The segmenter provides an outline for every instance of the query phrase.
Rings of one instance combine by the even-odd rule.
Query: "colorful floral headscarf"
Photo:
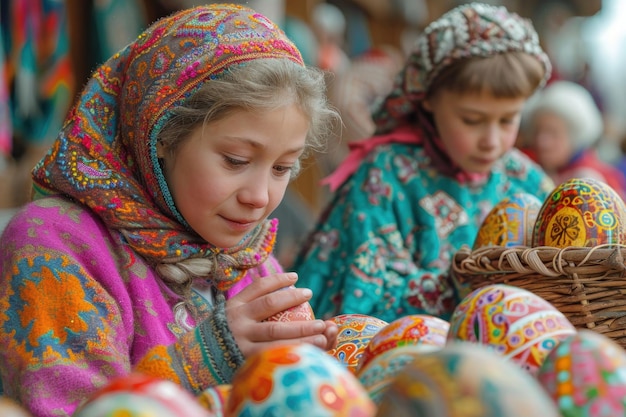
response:
[[[509,52],[525,52],[537,58],[543,65],[545,69],[543,84],[548,80],[551,72],[551,65],[549,59],[540,46],[538,36],[529,20],[509,11],[504,6],[495,6],[479,3],[469,3],[452,9],[427,26],[416,42],[403,68],[396,78],[393,89],[373,114],[377,136],[372,138],[350,143],[351,153],[335,173],[324,181],[334,189],[344,182],[356,168],[364,156],[374,147],[391,142],[410,142],[423,144],[442,173],[457,176],[461,181],[470,180],[471,175],[458,172],[443,150],[434,127],[424,114],[421,104],[432,82],[443,69],[460,60],[478,57],[487,57]],[[422,129],[420,133],[403,128],[398,134],[395,129],[408,123],[411,118],[415,118]]]
[[[246,7],[229,4],[215,4],[184,10],[156,22],[133,42],[97,69],[88,82],[49,153],[35,168],[33,173],[35,198],[43,195],[62,194],[82,203],[97,213],[108,227],[119,231],[134,250],[154,265],[177,262],[186,258],[205,256],[215,260],[215,284],[218,289],[226,290],[243,275],[242,271],[264,261],[272,250],[276,232],[276,223],[269,220],[258,227],[256,232],[242,247],[226,249],[215,248],[189,229],[175,206],[157,158],[156,143],[159,132],[172,114],[171,110],[189,98],[198,88],[216,78],[227,68],[260,58],[287,59],[304,66],[300,52],[278,27],[262,15]]]
[[[432,82],[443,69],[460,60],[478,57],[487,57],[509,52],[525,52],[535,57],[543,64],[545,71],[543,83],[550,77],[551,65],[547,56],[540,46],[538,36],[530,21],[525,19],[501,6],[495,6],[479,3],[470,3],[456,8],[446,13],[427,27],[416,42],[405,66],[396,80],[394,90],[386,98],[383,104],[374,115],[378,133],[384,133],[401,124],[407,116],[415,112]]]

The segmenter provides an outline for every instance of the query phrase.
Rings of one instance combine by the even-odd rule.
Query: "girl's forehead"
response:
[[[440,106],[449,108],[456,111],[471,112],[485,114],[503,114],[516,113],[521,111],[526,101],[526,97],[517,97],[511,98],[499,97],[489,92],[467,92],[463,93],[451,91],[442,90],[435,100],[439,102]]]
[[[458,91],[447,89],[441,89],[434,95],[443,99],[464,104],[468,102],[470,103],[475,102],[475,103],[486,102],[498,102],[502,103],[506,102],[517,101],[526,102],[528,98],[522,95],[514,97],[504,97],[497,95],[489,89],[485,89],[478,91]]]

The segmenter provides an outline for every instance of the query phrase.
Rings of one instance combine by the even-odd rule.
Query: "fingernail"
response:
[[[323,321],[319,320],[315,320],[313,331],[320,332],[325,330],[326,326],[326,325]]]
[[[326,346],[327,342],[326,337],[319,335],[314,337],[314,344],[321,348],[323,348]]]
[[[297,281],[298,277],[297,273],[295,272],[289,272],[288,274],[288,278],[293,281]]]
[[[312,291],[308,288],[302,288],[301,290],[300,288],[301,294],[301,295],[307,298],[307,299],[311,297],[312,297]]]

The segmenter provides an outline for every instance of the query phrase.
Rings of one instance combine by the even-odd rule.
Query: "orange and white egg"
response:
[[[355,374],[364,350],[372,338],[382,329],[390,323],[372,316],[361,314],[343,314],[330,318],[338,325],[338,334],[336,347],[327,352],[334,357],[350,371]]]

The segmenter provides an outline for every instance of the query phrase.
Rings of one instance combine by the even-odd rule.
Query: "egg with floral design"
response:
[[[532,194],[526,193],[517,193],[503,199],[495,205],[483,220],[479,229],[473,245],[473,249],[494,246],[510,247],[517,246],[530,246],[532,243],[532,238],[535,222],[543,202]]]
[[[375,405],[354,375],[326,352],[310,344],[299,344],[295,345],[281,345],[268,348],[247,358],[243,365],[234,375],[232,381],[232,388],[226,407],[226,417],[261,416],[296,416],[329,417],[343,416],[370,417],[375,414]]]
[[[618,344],[608,337],[590,330],[581,329],[578,333],[563,341],[550,352],[546,358],[537,375],[537,379],[558,406],[563,416],[589,417],[611,416],[626,416],[626,351]]]
[[[549,246],[563,248],[571,246],[580,247],[592,247],[604,244],[613,244],[626,243],[626,205],[623,200],[613,188],[601,181],[589,178],[573,178],[558,185],[545,200],[538,214],[533,231],[532,246]]]
[[[388,350],[399,346],[410,345],[415,345],[424,346],[428,350],[432,347],[442,347],[445,345],[449,328],[449,323],[442,319],[434,316],[423,314],[416,314],[401,317],[393,321],[384,327],[374,335],[364,348],[358,363],[356,371],[358,376],[360,370],[364,367],[376,356]]]
[[[332,349],[328,352],[353,373],[356,373],[357,368],[362,355],[366,347],[372,338],[383,328],[388,325],[388,322],[369,315],[359,314],[343,314],[330,318],[338,325],[338,334],[336,347]]]
[[[484,345],[505,358],[517,363],[522,368],[535,375],[545,358],[559,342],[575,334],[576,330],[569,320],[553,305],[541,297],[525,289],[502,284],[493,284],[474,290],[459,303],[451,315],[448,341],[465,341]]]

